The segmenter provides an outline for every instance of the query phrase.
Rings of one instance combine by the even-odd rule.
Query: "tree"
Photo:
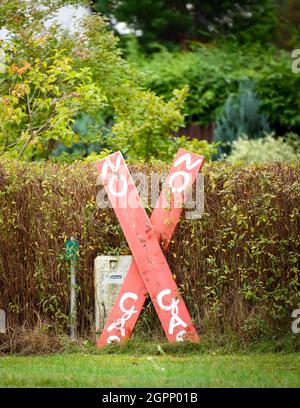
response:
[[[0,154],[8,156],[30,159],[48,158],[59,141],[67,145],[79,142],[79,134],[74,131],[74,120],[80,115],[87,114],[98,122],[97,129],[84,136],[86,142],[91,143],[103,140],[103,130],[107,125],[106,120],[108,113],[113,120],[112,126],[106,130],[105,143],[108,149],[120,148],[130,158],[147,158],[151,156],[169,159],[173,152],[174,133],[184,122],[184,116],[181,112],[187,91],[185,88],[175,91],[170,101],[166,101],[141,87],[141,75],[122,58],[121,52],[118,48],[118,39],[108,30],[106,21],[97,14],[85,18],[77,32],[73,35],[62,32],[60,28],[54,25],[46,27],[44,23],[64,2],[58,1],[45,1],[21,0],[16,3],[5,0],[0,2],[0,16],[10,34],[8,39],[2,45],[5,55],[5,72],[1,75],[0,86],[1,105],[0,110]],[[204,148],[194,142],[191,148],[198,151]],[[185,139],[182,144],[188,143]]]
[[[216,125],[215,140],[220,143],[219,150],[221,153],[230,154],[232,143],[239,138],[245,136],[251,139],[256,139],[262,137],[271,130],[268,123],[268,117],[261,112],[261,102],[256,93],[254,83],[248,81],[241,82],[238,94],[234,95],[234,94],[229,95],[218,118]]]
[[[7,92],[1,96],[0,114],[1,154],[10,151],[11,155],[20,158],[26,153],[27,158],[47,158],[56,141],[60,141],[67,145],[71,144],[75,136],[72,127],[76,115],[82,111],[92,114],[97,110],[106,105],[107,101],[102,91],[92,80],[90,68],[82,68],[76,72],[72,67],[71,58],[65,54],[64,50],[53,49],[47,60],[42,60],[38,57],[31,63],[25,60],[19,65],[13,63],[7,67]]]
[[[82,111],[93,113],[107,104],[107,99],[100,87],[93,81],[90,67],[82,67],[76,70],[68,49],[58,46],[64,40],[59,38],[60,33],[58,27],[45,28],[43,21],[46,15],[51,16],[61,5],[62,1],[53,1],[49,7],[43,2],[21,1],[17,4],[6,1],[0,1],[0,14],[9,33],[9,37],[2,45],[5,65],[0,86],[0,154],[21,158],[23,156],[30,159],[37,158],[47,158],[56,141],[60,141],[70,146],[75,136],[72,127],[76,115]]]
[[[279,10],[279,20],[277,30],[276,42],[279,47],[291,49],[298,48],[300,40],[300,4],[299,0],[276,0],[276,3]]]
[[[208,40],[222,34],[236,35],[241,40],[255,41],[259,40],[263,42],[271,40],[276,23],[276,9],[272,0],[246,0],[242,1],[230,0],[225,1],[215,0],[200,1],[196,0],[121,0],[112,1],[108,0],[92,0],[94,10],[99,11],[110,18],[111,22],[125,22],[134,32],[138,30],[140,35],[138,39],[141,45],[148,50],[156,43],[169,44],[182,44],[189,40]]]

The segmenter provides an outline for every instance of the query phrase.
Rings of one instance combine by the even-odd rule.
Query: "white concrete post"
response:
[[[6,334],[6,314],[4,310],[0,309],[0,333],[5,334]]]
[[[120,256],[100,256],[96,257],[94,262],[95,280],[95,319],[96,333],[100,334],[103,329],[110,312],[111,311],[115,301],[133,258],[131,255],[124,255]]]

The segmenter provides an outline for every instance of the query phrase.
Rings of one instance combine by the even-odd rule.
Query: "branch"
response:
[[[6,151],[12,147],[15,147],[13,146],[17,145],[18,142],[17,141],[9,145],[5,145],[0,153],[0,155],[4,154]]]
[[[33,136],[34,135],[30,134],[27,140],[23,146],[22,147],[19,153],[17,158],[20,159],[20,157],[21,157],[28,146],[30,142],[33,138]]]
[[[29,121],[29,136],[27,140],[22,147],[17,157],[19,160],[28,146],[30,142],[33,138],[34,136],[34,132],[32,126],[32,112],[30,106],[30,101],[28,93],[26,95],[27,102],[27,106]]]

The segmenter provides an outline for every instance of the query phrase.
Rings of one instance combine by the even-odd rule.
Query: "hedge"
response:
[[[200,333],[215,336],[231,332],[247,340],[290,331],[291,311],[300,307],[299,276],[299,245],[300,197],[299,164],[237,165],[226,163],[214,163],[204,165],[205,183],[205,212],[201,220],[187,220],[183,216],[167,254],[167,258]],[[99,254],[124,254],[130,251],[112,209],[99,210],[95,203],[97,173],[91,163],[77,162],[71,165],[61,165],[49,163],[25,163],[13,161],[1,161],[0,166],[0,308],[7,310],[9,327],[33,327],[40,321],[46,322],[50,327],[68,332],[68,286],[69,268],[64,256],[65,240],[73,234],[80,241],[78,330],[82,336],[90,335],[94,329],[93,260]],[[150,302],[148,303],[137,328],[137,333],[148,335],[162,332]],[[167,170],[168,165],[158,162],[150,164],[139,163],[130,166],[131,171],[136,170],[147,172]]]

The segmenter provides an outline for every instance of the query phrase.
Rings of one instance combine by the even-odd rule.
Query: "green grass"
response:
[[[10,356],[0,357],[0,387],[7,387],[300,387],[300,354],[271,354],[225,355],[203,354],[196,353],[182,356],[167,355],[151,356],[141,355],[137,356],[122,354],[94,354],[75,353],[71,354],[57,354],[42,356]]]

